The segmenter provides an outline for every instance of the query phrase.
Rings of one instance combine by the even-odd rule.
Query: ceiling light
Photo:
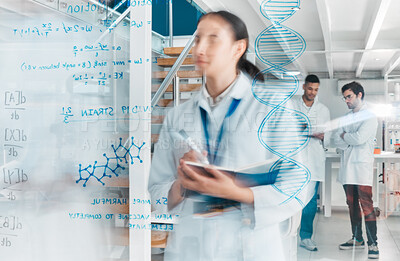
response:
[[[381,59],[379,58],[375,58],[375,61],[379,61]]]
[[[284,73],[288,74],[286,75],[295,76],[300,74],[300,72],[298,71],[288,71]]]
[[[300,7],[298,6],[290,8],[295,11],[301,10],[300,9]]]

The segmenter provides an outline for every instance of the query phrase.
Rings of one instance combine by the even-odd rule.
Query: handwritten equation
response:
[[[75,69],[94,69],[103,67],[118,66],[124,66],[133,62],[136,65],[143,64],[143,58],[139,58],[132,61],[130,60],[117,60],[109,62],[102,60],[87,60],[74,63],[68,62],[60,62],[60,61],[52,63],[44,64],[30,64],[26,62],[22,62],[19,69],[23,72],[36,71],[52,71],[63,70],[67,71]],[[148,58],[145,62],[151,62]]]
[[[101,52],[117,51],[121,51],[122,50],[121,46],[115,45],[109,46],[108,44],[100,43],[96,43],[98,44],[90,45],[86,44],[81,46],[76,46],[78,45],[73,46],[73,52],[75,56],[80,53],[85,52],[91,52],[95,53],[96,58]]]
[[[90,74],[86,73],[82,74],[75,74],[72,76],[74,81],[82,82],[84,85],[88,85],[88,83],[93,83],[100,86],[106,86],[107,82],[107,80],[112,79],[119,80],[123,80],[124,78],[124,73],[122,72],[115,72],[112,74],[107,74],[103,72],[100,72],[96,74]]]
[[[21,27],[12,29],[14,36],[22,38],[35,37],[40,37],[47,38],[49,35],[57,33],[62,34],[69,34],[102,32],[104,29],[99,29],[93,30],[93,26],[89,25],[69,24],[62,22],[58,25],[54,25],[50,22],[46,22],[36,26]]]
[[[26,97],[21,90],[17,90],[15,91],[5,91],[4,94],[4,104],[5,110],[9,112],[9,119],[17,121],[20,120],[22,111],[26,110],[25,103],[26,105],[27,99]]]
[[[18,236],[18,232],[16,231],[21,231],[23,228],[23,224],[21,220],[18,216],[10,215],[0,215],[0,247],[12,247],[14,239]]]
[[[61,108],[61,112],[62,120],[65,124],[69,124],[71,122],[79,122],[86,121],[92,119],[111,119],[118,120],[114,118],[117,114],[127,115],[130,114],[136,115],[142,113],[151,113],[155,109],[159,107],[158,105],[154,106],[143,106],[139,105],[133,106],[126,106],[124,105],[115,109],[113,106],[103,107],[87,108],[79,109],[77,114],[73,111],[77,110],[70,106],[65,106]]]
[[[23,168],[11,168],[3,167],[2,171],[3,173],[3,181],[4,185],[9,186],[25,182],[29,181],[28,180],[28,175]],[[9,199],[11,200],[15,199],[12,196],[14,195],[12,194],[11,194]]]

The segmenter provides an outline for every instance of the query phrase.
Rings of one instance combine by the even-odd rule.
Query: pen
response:
[[[209,165],[209,162],[207,158],[203,155],[201,150],[193,140],[190,136],[188,136],[186,132],[183,129],[179,131],[180,136],[181,136],[192,150],[196,152],[197,156],[201,163]]]

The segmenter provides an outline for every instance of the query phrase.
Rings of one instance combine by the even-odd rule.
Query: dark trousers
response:
[[[372,196],[372,186],[354,185],[343,185],[346,195],[347,204],[349,208],[349,211],[353,236],[356,240],[361,241],[363,240],[362,233],[362,223],[361,208],[364,215],[366,231],[367,233],[368,245],[370,245],[377,242],[377,236],[376,217],[373,205]]]

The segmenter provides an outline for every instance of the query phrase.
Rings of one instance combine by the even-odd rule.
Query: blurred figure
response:
[[[304,92],[302,96],[295,99],[293,99],[294,107],[297,110],[305,114],[309,119],[311,124],[310,128],[312,133],[310,140],[306,148],[301,152],[302,158],[304,161],[311,174],[311,181],[309,185],[310,189],[315,191],[310,201],[303,210],[302,214],[300,230],[300,237],[301,239],[300,246],[310,251],[318,251],[315,241],[311,240],[313,233],[313,222],[317,209],[317,198],[320,181],[324,181],[325,175],[325,147],[329,145],[330,137],[330,133],[325,131],[326,125],[330,120],[330,113],[327,107],[318,101],[317,96],[319,90],[320,84],[319,78],[315,75],[309,75],[305,78],[305,82],[303,85]]]
[[[341,120],[339,128],[334,138],[336,146],[343,151],[341,155],[341,164],[338,177],[338,181],[343,185],[346,194],[346,198],[350,216],[352,232],[352,238],[338,247],[342,250],[360,248],[364,248],[365,245],[362,234],[362,223],[361,208],[364,214],[368,248],[368,258],[379,258],[379,252],[377,244],[377,236],[376,217],[373,205],[372,195],[373,175],[373,161],[374,140],[376,133],[378,124],[376,116],[369,110],[363,100],[365,95],[363,87],[358,82],[352,82],[342,86],[343,99],[351,111]]]
[[[156,210],[180,214],[179,223],[174,228],[174,232],[169,235],[164,257],[165,261],[174,260],[191,261],[232,260],[284,260],[284,254],[279,227],[280,222],[289,218],[301,210],[303,201],[301,191],[291,198],[275,186],[267,185],[251,187],[242,186],[235,181],[234,177],[216,169],[212,165],[235,168],[275,158],[273,154],[262,145],[258,137],[258,129],[263,119],[256,116],[268,114],[272,109],[256,101],[251,90],[253,77],[262,80],[263,76],[255,66],[245,59],[245,53],[248,47],[248,34],[245,24],[236,16],[228,12],[222,11],[205,14],[199,21],[193,53],[197,66],[206,75],[206,82],[199,93],[190,100],[171,110],[164,121],[159,140],[155,147],[149,182],[149,189],[153,203],[163,197],[168,197],[168,206],[154,204]],[[220,207],[215,211],[202,216],[195,211],[202,203],[186,195],[188,191],[194,191],[202,195],[212,196],[223,200],[229,200],[238,203]],[[184,146],[179,146],[179,138],[176,134],[184,130],[193,141],[199,141],[206,149],[202,156]],[[295,180],[289,181],[282,170],[277,179],[281,186],[292,187],[295,182],[300,189],[304,187],[304,181]],[[205,156],[211,164],[205,173],[190,167],[185,161],[205,162]],[[265,173],[272,166],[265,166]]]

